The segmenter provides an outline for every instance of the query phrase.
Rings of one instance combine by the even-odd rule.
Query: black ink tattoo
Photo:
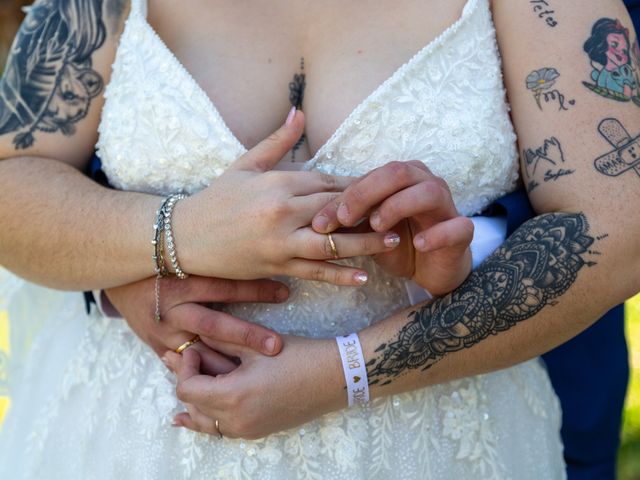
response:
[[[556,27],[558,23],[555,18],[555,11],[551,8],[549,0],[529,0],[529,2],[533,8],[533,12],[537,14],[538,18],[545,20],[546,24],[550,27]]]
[[[68,136],[75,134],[75,125],[87,115],[91,102],[103,89],[103,79],[92,67],[92,54],[105,43],[106,33],[102,10],[104,0],[48,0],[35,2],[19,31],[11,51],[4,76],[0,82],[0,135],[18,131],[13,140],[16,149],[26,149],[35,143],[34,133],[38,130],[51,133],[59,131]]]
[[[302,107],[306,85],[306,75],[304,72],[304,58],[301,58],[300,65],[301,72],[298,74],[294,74],[293,81],[289,83],[289,92],[290,90],[289,98],[291,105],[296,107],[297,109],[301,109]],[[304,133],[291,150],[292,156],[292,161],[295,161],[295,155],[298,149],[304,144],[305,138],[306,138]]]
[[[624,102],[631,101],[640,107],[640,72],[638,66],[639,53],[637,39],[631,52],[630,34],[628,28],[624,27],[618,19],[600,18],[592,27],[591,35],[584,44],[583,49],[589,57],[592,69],[591,74],[591,82],[582,82],[584,86],[600,96],[613,100]]]
[[[547,170],[544,175],[544,182],[555,181],[564,176],[567,176],[575,173],[575,170],[565,169],[561,169],[557,170]]]
[[[536,188],[540,185],[537,181],[533,180],[531,180],[527,185],[527,192],[530,193]]]
[[[556,181],[562,177],[575,173],[575,170],[571,170],[562,168],[553,169],[548,167],[552,166],[557,167],[565,162],[564,155],[561,144],[557,138],[553,137],[545,140],[543,146],[536,149],[525,149],[523,152],[523,157],[525,168],[525,173],[529,181],[527,184],[527,190],[530,194],[536,188],[541,185],[534,177],[537,171],[538,165],[542,163],[547,166],[542,180],[543,182]]]
[[[561,144],[557,138],[553,137],[545,140],[543,146],[536,149],[525,149],[523,152],[523,156],[526,172],[529,178],[533,177],[536,173],[537,168],[540,163],[550,164],[556,166],[561,163],[564,163],[564,155]]]
[[[543,99],[545,103],[557,102],[560,110],[567,110],[570,108],[566,105],[572,106],[576,103],[574,99],[567,101],[565,96],[557,89],[550,90],[556,80],[560,75],[556,69],[546,67],[529,73],[526,79],[526,87],[533,92],[537,104],[540,110],[544,110],[541,102]]]
[[[640,177],[640,135],[632,138],[621,123],[617,119],[611,118],[607,118],[600,122],[598,129],[600,133],[609,143],[613,148],[613,150],[601,156],[593,162],[597,171],[605,175],[614,177],[621,175],[630,170],[634,170]]]
[[[106,4],[105,9],[106,9],[107,15],[110,20],[110,28],[112,32],[118,32],[120,25],[120,20],[123,16],[126,9],[127,0],[106,0]]]
[[[472,347],[491,335],[496,335],[535,315],[547,305],[551,305],[575,283],[579,270],[596,264],[587,260],[588,252],[595,240],[589,233],[589,226],[584,214],[552,213],[540,216],[526,222],[455,291],[410,314],[409,321],[392,341],[380,345],[375,351],[380,354],[367,364],[370,384],[387,385],[400,376],[414,369],[427,370],[449,353]]]

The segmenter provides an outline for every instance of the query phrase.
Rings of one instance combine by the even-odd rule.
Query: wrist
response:
[[[319,390],[322,396],[322,407],[326,413],[347,408],[348,404],[346,385],[342,365],[340,353],[334,337],[330,339],[316,340],[317,355],[310,356],[310,358],[321,358],[325,361],[313,363],[318,374],[309,377],[319,379]]]

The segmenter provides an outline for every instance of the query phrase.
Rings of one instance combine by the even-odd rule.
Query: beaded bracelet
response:
[[[154,235],[151,242],[154,247],[153,259],[155,264],[156,279],[155,282],[155,322],[161,322],[160,307],[160,280],[170,274],[167,268],[164,255],[165,239],[171,263],[177,277],[181,279],[185,279],[189,276],[181,269],[177,259],[177,254],[174,241],[171,220],[174,207],[179,200],[186,198],[185,194],[172,194],[165,199],[156,213],[156,220],[154,224]]]
[[[188,197],[183,194],[175,194],[170,196],[169,196],[164,206],[164,230],[166,238],[166,244],[172,266],[176,276],[180,279],[186,279],[188,276],[181,268],[178,261],[176,248],[175,246],[171,220],[172,218],[173,210],[178,201]]]

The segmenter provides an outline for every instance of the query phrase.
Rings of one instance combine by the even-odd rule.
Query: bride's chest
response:
[[[465,0],[400,0],[391,4],[387,1],[348,2],[331,0],[320,2],[281,0],[267,2],[189,1],[188,8],[166,0],[149,0],[149,22],[170,49],[212,100],[230,129],[243,145],[250,148],[279,126],[293,103],[302,103],[307,119],[305,144],[296,153],[296,161],[305,161],[323,144],[356,106],[399,67],[460,17]]]
[[[121,38],[110,82],[106,90],[98,147],[107,174],[116,188],[161,193],[180,191],[195,192],[207,186],[240,155],[279,126],[305,84],[303,105],[307,118],[306,141],[295,154],[304,169],[315,169],[335,174],[357,176],[393,160],[419,159],[448,182],[461,213],[473,213],[514,186],[517,170],[514,136],[507,110],[494,31],[487,0],[468,0],[462,12],[433,38],[390,48],[394,36],[367,37],[368,42],[352,40],[340,16],[332,17],[333,29],[323,29],[324,35],[314,34],[313,27],[305,30],[311,39],[332,38],[332,50],[301,39],[295,42],[310,46],[307,50],[291,47],[291,36],[283,32],[279,59],[269,48],[270,43],[251,36],[246,47],[224,53],[213,37],[201,36],[202,50],[211,49],[211,56],[191,55],[188,41],[165,30],[162,38],[146,19],[142,0],[132,0],[132,11]],[[223,12],[227,21],[213,26],[235,32],[241,19]],[[375,18],[362,32],[376,31]],[[291,153],[281,164],[292,165]],[[292,69],[283,68],[283,63],[293,63]],[[402,25],[394,24],[395,31],[402,32]],[[244,37],[231,37],[237,44]],[[303,72],[299,56],[305,59]]]

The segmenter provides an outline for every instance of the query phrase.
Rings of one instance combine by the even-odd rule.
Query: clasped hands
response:
[[[446,183],[428,170],[421,161],[391,162],[359,178],[338,177],[314,172],[281,172],[272,170],[303,134],[305,116],[298,111],[284,126],[236,161],[213,185],[177,205],[174,223],[183,269],[193,274],[187,280],[163,279],[160,325],[153,322],[154,300],[153,278],[105,291],[107,297],[141,339],[151,347],[177,376],[177,394],[188,410],[176,416],[173,424],[209,434],[254,439],[290,428],[346,406],[346,398],[339,357],[334,341],[285,336],[254,323],[227,314],[211,306],[219,303],[252,302],[281,303],[289,297],[285,284],[263,278],[282,275],[354,286],[367,282],[367,272],[331,262],[337,250],[341,259],[371,254],[389,275],[412,279],[435,296],[450,292],[464,281],[471,268],[470,242],[473,236],[473,222],[458,214]],[[172,350],[198,334],[202,340],[179,355]]]

